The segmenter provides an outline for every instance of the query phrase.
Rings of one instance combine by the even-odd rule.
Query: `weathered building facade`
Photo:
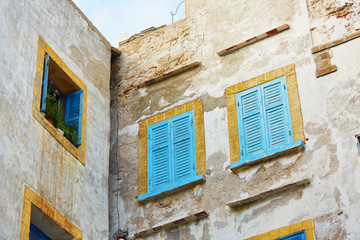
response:
[[[108,173],[110,114],[110,90],[109,92],[111,46],[99,33],[72,1],[18,1],[6,0],[0,2],[0,73],[0,133],[0,239],[28,239],[31,230],[33,239],[41,239],[43,233],[52,239],[108,239]],[[79,145],[70,142],[42,115],[40,107],[42,98],[45,75],[49,78],[48,85],[51,81],[68,97],[73,92],[82,92],[82,104],[80,118]],[[45,111],[49,110],[51,104],[47,102]],[[48,58],[48,68],[44,67]],[[34,230],[34,226],[41,231]]]
[[[113,119],[118,118],[117,142],[113,141],[113,150],[110,155],[110,235],[119,229],[128,230],[130,239],[275,239],[282,237],[294,239],[341,239],[360,239],[358,173],[359,165],[358,148],[355,136],[360,131],[358,106],[360,81],[358,63],[360,57],[359,38],[359,3],[355,1],[205,1],[186,0],[186,18],[171,25],[139,34],[120,44],[121,57],[113,62],[112,83],[115,98],[112,107]],[[187,133],[182,138],[183,146],[177,138],[177,121],[188,119]],[[182,146],[189,155],[180,151]]]
[[[359,217],[360,179],[359,139],[355,137],[360,133],[359,110],[360,74],[358,64],[360,57],[360,4],[354,0],[304,1],[289,0],[243,1],[205,1],[186,0],[186,18],[171,25],[148,30],[135,35],[114,49],[74,4],[71,0],[21,1],[4,0],[0,4],[0,70],[2,74],[0,84],[0,239],[26,239],[47,236],[53,239],[118,239],[122,236],[130,239],[360,239]],[[60,106],[60,117],[52,112]]]

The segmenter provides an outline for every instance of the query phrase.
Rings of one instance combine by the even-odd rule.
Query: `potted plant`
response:
[[[69,124],[65,124],[64,135],[70,142],[74,144],[75,143],[79,141],[79,139],[77,135],[77,128],[75,124],[73,124],[67,123]]]
[[[67,123],[64,119],[64,107],[63,103],[59,97],[59,92],[56,90],[54,90],[50,92],[46,98],[46,106],[45,113],[46,117],[50,123],[52,123],[54,127],[58,129],[60,133],[66,137],[73,144],[79,141],[78,137],[77,136],[77,128],[75,124]]]

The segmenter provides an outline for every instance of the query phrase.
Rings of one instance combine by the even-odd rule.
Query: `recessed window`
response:
[[[360,134],[359,134],[355,135],[355,136],[357,144],[358,152],[360,155]]]
[[[279,238],[275,239],[278,240],[304,240],[306,239],[305,232],[306,231],[303,231],[289,235]]]
[[[280,155],[291,150],[302,149],[305,145],[305,141],[298,89],[294,65],[290,65],[237,84],[226,89],[228,116],[231,170],[236,170],[242,167]]]
[[[152,125],[148,126],[148,170],[149,174],[148,177],[149,181],[148,185],[150,191],[158,191],[172,185],[180,184],[196,175],[195,142],[194,133],[194,112],[190,111]]]
[[[40,110],[46,119],[65,136],[65,138],[71,142],[75,146],[79,146],[81,143],[81,134],[82,120],[83,96],[84,90],[80,89],[58,65],[52,60],[47,53],[45,57],[42,86]]]
[[[164,193],[168,193],[181,187],[204,181],[205,162],[204,122],[201,99],[199,99],[140,122],[139,131],[139,190],[140,194],[137,199],[140,201],[147,200]]]
[[[284,76],[279,78],[238,93],[236,95],[238,119],[239,125],[240,157],[245,162],[256,160],[270,155],[281,150],[280,148],[285,148],[286,145],[293,142],[290,114],[286,85],[286,80]]]
[[[48,132],[64,147],[76,158],[83,164],[85,164],[86,134],[86,113],[87,93],[86,86],[80,80],[67,66],[61,59],[45,42],[40,36],[39,42],[36,73],[34,90],[33,111],[33,115]]]
[[[73,240],[75,236],[73,236],[68,232],[47,216],[39,209],[33,205],[32,204],[31,211],[30,234],[30,240]]]
[[[25,185],[24,201],[22,210],[21,229],[21,239],[40,240],[82,240],[82,231],[71,222],[70,219],[65,218],[64,215],[59,212],[55,209],[43,198],[38,195]]]
[[[287,226],[264,233],[245,239],[246,240],[260,239],[275,240],[315,240],[315,233],[314,224],[312,219],[309,219],[304,221],[292,224],[288,226]]]

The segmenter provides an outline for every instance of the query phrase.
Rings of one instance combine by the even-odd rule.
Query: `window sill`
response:
[[[82,144],[78,147],[76,147],[58,131],[51,123],[47,121],[43,115],[34,107],[33,110],[33,115],[36,120],[57,140],[60,144],[76,158],[81,164],[85,166],[85,147],[84,140],[82,140]]]
[[[207,217],[208,217],[209,214],[205,211],[199,211],[196,213],[192,214],[188,214],[181,217],[176,217],[172,219],[171,218],[166,220],[166,221],[159,223],[148,229],[140,231],[134,234],[134,239],[136,238],[145,237],[152,234],[159,232],[159,231],[171,229],[187,223]]]
[[[241,160],[237,162],[235,162],[230,165],[230,169],[234,172],[242,168],[262,162],[276,157],[281,155],[290,153],[294,151],[301,150],[305,149],[305,142],[301,140],[297,140],[299,141],[292,142],[284,145],[280,147],[267,152],[266,156],[259,158],[248,160]]]
[[[151,192],[146,193],[138,196],[137,199],[139,203],[144,203],[144,202],[167,196],[173,193],[178,192],[182,190],[197,184],[205,181],[205,175],[201,174],[185,180],[175,184],[162,189],[161,189]]]
[[[301,180],[293,183],[281,186],[256,195],[238,200],[228,203],[226,204],[231,208],[236,208],[240,207],[256,202],[260,200],[264,200],[276,195],[280,194],[284,192],[294,190],[305,186],[309,184],[310,184],[310,180],[306,178],[306,179]]]

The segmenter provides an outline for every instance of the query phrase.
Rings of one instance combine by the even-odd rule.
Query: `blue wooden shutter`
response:
[[[51,240],[47,235],[34,225],[32,224],[30,224],[30,233],[29,240]]]
[[[45,111],[46,107],[46,101],[48,80],[49,62],[49,56],[47,53],[45,56],[44,65],[43,74],[42,89],[41,100],[40,107],[40,111]]]
[[[81,139],[82,119],[83,99],[83,90],[79,91],[75,92],[66,96],[65,116],[65,120],[68,124],[73,125],[73,123],[76,127],[76,130],[79,141],[75,143],[73,143],[75,147],[81,144]]]
[[[180,115],[181,117],[173,120],[172,125],[173,143],[174,171],[174,177],[175,181],[186,178],[192,176],[193,169],[195,169],[195,163],[193,163],[194,155],[193,143],[191,138],[192,134],[191,129],[193,122],[192,116],[188,113]]]
[[[306,240],[305,231],[303,231],[293,234],[283,237],[276,239],[277,240]]]
[[[149,153],[149,159],[148,163],[150,172],[149,181],[150,190],[156,189],[167,185],[171,183],[170,154],[171,150],[170,141],[170,120],[166,120],[155,125],[151,126],[148,137],[148,141],[149,147],[148,149]]]
[[[239,127],[240,149],[242,158],[246,157],[250,155],[257,155],[263,153],[265,149],[265,136],[263,126],[263,116],[261,96],[261,92],[259,87],[256,87],[244,92],[240,92],[237,96],[238,125]]]
[[[265,117],[265,123],[267,134],[267,141],[268,145],[267,148],[270,149],[281,145],[290,142],[291,131],[290,130],[289,123],[288,104],[287,95],[284,79],[279,79],[277,80],[265,85],[263,88],[264,105]]]

